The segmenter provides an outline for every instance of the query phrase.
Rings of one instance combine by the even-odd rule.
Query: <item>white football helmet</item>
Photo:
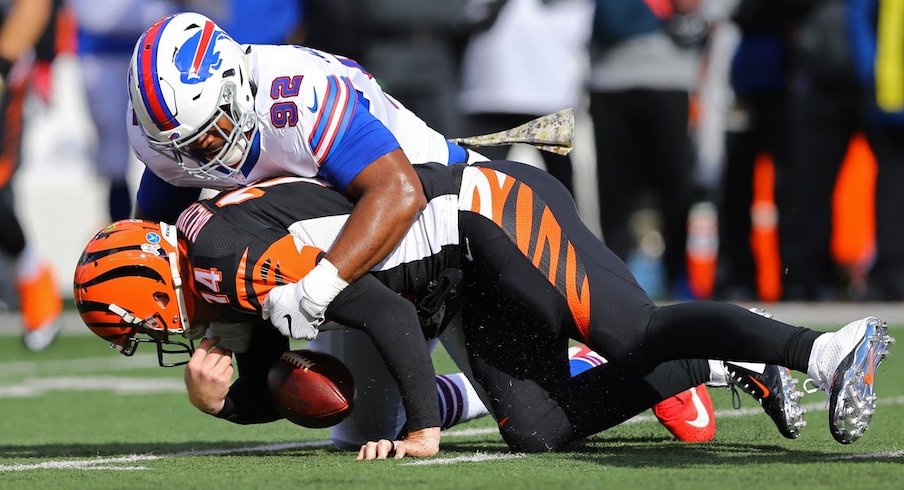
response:
[[[157,20],[139,39],[132,55],[129,73],[129,93],[135,114],[145,136],[153,149],[173,160],[184,170],[193,176],[214,180],[226,179],[238,172],[248,155],[258,127],[254,107],[254,87],[243,48],[210,19],[197,13],[180,13]],[[192,151],[189,145],[211,130],[217,131],[227,142],[214,157],[205,156]],[[234,126],[228,133],[215,124],[224,117]]]

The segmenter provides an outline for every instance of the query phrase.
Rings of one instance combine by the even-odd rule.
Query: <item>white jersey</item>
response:
[[[382,90],[373,77],[352,60],[302,46],[280,45],[246,45],[253,81],[257,87],[255,102],[259,131],[259,153],[254,161],[245,161],[241,171],[228,179],[209,180],[193,176],[184,171],[172,160],[153,150],[145,139],[130,106],[128,113],[129,139],[137,156],[159,178],[174,186],[225,189],[264,178],[286,175],[324,178],[334,184],[322,171],[328,156],[342,148],[342,136],[359,109],[366,110],[389,130],[412,163],[440,162],[449,163],[450,153],[449,144],[443,136]]]

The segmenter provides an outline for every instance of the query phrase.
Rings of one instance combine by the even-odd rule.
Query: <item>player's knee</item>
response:
[[[568,446],[574,441],[575,437],[572,425],[562,409],[556,405],[549,410],[516,412],[499,419],[501,435],[512,451],[530,453],[555,451]],[[554,405],[553,401],[547,401]]]
[[[573,433],[570,425],[558,427],[539,427],[533,430],[525,428],[521,430],[508,427],[504,427],[500,428],[500,432],[503,438],[511,450],[517,452],[531,453],[555,451],[563,448],[569,445],[574,439]]]

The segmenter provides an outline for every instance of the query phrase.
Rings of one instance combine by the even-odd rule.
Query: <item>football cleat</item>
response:
[[[711,399],[705,385],[700,385],[659,402],[653,408],[653,412],[661,424],[680,441],[687,442],[706,442],[713,439],[716,429],[715,417]]]
[[[43,263],[39,273],[33,278],[26,280],[21,280],[17,283],[24,328],[23,340],[27,348],[32,351],[42,351],[52,343],[60,329],[60,314],[62,310],[62,301],[56,283],[53,271],[49,264]]]
[[[876,318],[869,317],[849,324],[833,334],[821,351],[815,363],[817,373],[816,384],[826,390],[829,396],[829,422],[831,434],[835,440],[843,444],[849,444],[859,439],[868,428],[872,417],[875,412],[877,398],[874,387],[875,372],[881,362],[888,355],[889,347],[896,341],[888,333],[887,325]]]
[[[781,434],[786,438],[793,439],[799,437],[801,429],[807,424],[802,415],[807,411],[800,404],[803,393],[796,388],[798,380],[792,376],[789,369],[774,365],[765,365],[762,373],[746,367],[742,363],[725,362],[730,389],[737,395],[737,388],[745,392],[759,402],[765,412],[773,421]],[[735,396],[735,406],[739,407],[739,400]]]

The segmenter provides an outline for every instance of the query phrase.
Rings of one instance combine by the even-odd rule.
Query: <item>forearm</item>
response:
[[[51,0],[21,0],[16,2],[3,24],[0,34],[0,56],[10,61],[14,61],[35,44],[46,26],[51,14]]]
[[[253,424],[270,422],[282,418],[271,402],[267,381],[269,369],[282,353],[290,349],[289,340],[277,331],[265,320],[253,325],[251,342],[245,352],[235,354],[239,376],[230,387],[223,413],[216,416],[237,424]]]
[[[385,257],[397,246],[419,214],[422,209],[417,199],[413,195],[414,189],[409,188],[399,191],[390,204],[385,196],[374,196],[366,195],[358,202],[337,239],[326,255],[327,259],[337,267],[340,277],[351,283],[365,274]]]
[[[138,219],[145,219],[153,221],[163,221],[174,224],[182,211],[200,197],[201,189],[197,188],[178,187],[167,182],[157,176],[149,169],[144,168],[137,193],[134,217]]]
[[[282,418],[273,405],[268,391],[267,375],[271,366],[290,346],[288,339],[275,330],[268,322],[261,321],[251,326],[251,339],[246,350],[234,354],[235,361],[239,374],[238,378],[229,385],[228,390],[220,400],[220,407],[214,412],[206,411],[217,417],[240,425],[271,422]]]
[[[364,275],[375,265],[385,258],[399,243],[426,205],[426,198],[419,178],[402,150],[395,150],[379,158],[355,177],[343,193],[355,202],[355,206],[337,240],[327,252],[326,258],[335,265],[341,278],[350,283]]]
[[[411,432],[440,425],[439,408],[436,394],[435,375],[427,347],[414,306],[381,284],[371,276],[365,276],[345,290],[333,303],[328,311],[329,318],[349,327],[363,330],[368,334],[398,386],[408,418],[406,428]]]
[[[232,385],[220,411],[212,415],[236,424],[243,425],[266,423],[284,418],[276,410],[270,400],[266,382],[247,383],[239,379]]]

